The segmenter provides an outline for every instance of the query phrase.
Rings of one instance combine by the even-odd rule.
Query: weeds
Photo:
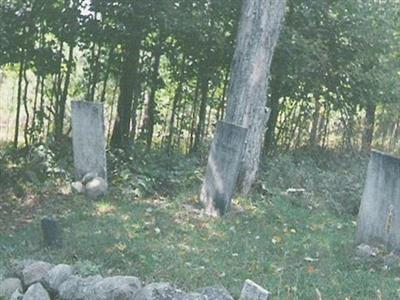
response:
[[[16,220],[9,218],[0,234],[0,269],[4,268],[6,261],[15,258],[34,258],[56,263],[74,264],[86,275],[100,273],[105,276],[121,274],[137,276],[146,282],[157,281],[169,281],[188,290],[221,283],[237,297],[245,279],[250,278],[269,289],[276,299],[315,299],[317,289],[324,299],[376,299],[378,291],[384,299],[395,299],[399,297],[398,288],[399,268],[388,270],[378,263],[363,262],[354,258],[355,208],[359,202],[367,160],[364,156],[352,157],[332,152],[319,155],[306,152],[294,152],[271,159],[264,164],[260,176],[260,183],[264,188],[256,188],[254,194],[247,198],[238,198],[234,201],[244,209],[221,219],[208,219],[193,208],[203,171],[203,164],[196,159],[176,156],[168,157],[161,152],[152,152],[144,155],[132,154],[131,158],[123,157],[123,153],[109,154],[109,171],[113,188],[105,198],[94,202],[79,196],[68,194],[44,193],[28,224],[16,226]],[[56,251],[50,251],[43,248],[40,241],[40,218],[45,215],[55,215],[59,220],[64,231],[64,249]],[[284,194],[287,188],[301,187],[306,189],[306,195],[299,197],[291,197]],[[54,175],[52,189],[58,190],[59,175]]]

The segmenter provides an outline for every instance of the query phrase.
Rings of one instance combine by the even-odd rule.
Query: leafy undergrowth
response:
[[[34,258],[56,263],[76,264],[83,274],[101,273],[106,276],[118,274],[135,275],[145,281],[168,281],[189,290],[218,283],[227,287],[237,297],[244,281],[249,278],[268,288],[276,299],[316,299],[318,289],[324,299],[394,299],[399,297],[398,293],[400,272],[398,268],[386,270],[379,264],[363,262],[354,258],[354,248],[355,218],[354,211],[345,211],[345,207],[358,206],[366,159],[361,157],[354,158],[327,152],[317,157],[313,153],[297,152],[271,159],[263,168],[262,175],[253,195],[247,198],[235,198],[236,207],[233,212],[221,219],[207,219],[197,209],[196,196],[200,183],[201,165],[194,159],[165,158],[159,153],[147,154],[145,158],[153,161],[142,161],[136,164],[134,155],[130,163],[111,163],[125,172],[112,175],[113,189],[104,199],[94,202],[69,193],[39,194],[42,199],[33,214],[31,223],[15,229],[13,220],[9,218],[6,228],[0,234],[0,269],[4,267],[11,258]],[[40,218],[45,215],[55,215],[60,221],[64,230],[64,246],[62,250],[45,250],[40,243]],[[284,191],[289,187],[306,188],[306,194],[296,197],[284,195]],[[129,182],[140,177],[144,181],[139,185]],[[336,200],[341,206],[332,205]],[[141,171],[144,164],[146,172]]]

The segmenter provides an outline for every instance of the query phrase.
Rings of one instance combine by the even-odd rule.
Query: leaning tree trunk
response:
[[[266,107],[268,80],[270,73],[270,67],[275,47],[281,30],[285,7],[285,0],[245,0],[243,4],[236,47],[231,68],[230,83],[228,94],[228,100],[225,121],[248,128],[247,139],[239,176],[239,185],[242,193],[247,194],[255,180],[257,172],[267,118],[267,112]]]
[[[285,10],[285,0],[244,0],[238,34],[236,47],[231,68],[230,81],[228,92],[228,100],[225,121],[218,124],[209,156],[206,174],[201,191],[200,198],[208,215],[214,216],[224,214],[229,208],[235,185],[239,182],[242,193],[247,194],[256,178],[265,128],[268,117],[268,112],[266,108],[268,81],[273,54],[280,32]]]

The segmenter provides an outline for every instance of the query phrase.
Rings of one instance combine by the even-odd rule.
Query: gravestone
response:
[[[368,167],[367,175],[358,218],[356,238],[356,243],[361,244],[378,245],[382,244],[392,250],[396,249],[400,249],[400,158],[381,152],[373,150],[371,156]]]
[[[248,279],[247,279],[242,289],[241,294],[239,300],[266,300],[270,299],[270,292],[265,289],[252,281]]]
[[[46,247],[55,248],[61,248],[63,243],[62,240],[62,231],[60,225],[57,220],[48,217],[44,217],[41,221],[41,226],[43,237],[44,242]]]
[[[211,148],[209,156],[205,179],[202,186],[200,198],[205,208],[206,214],[214,216],[219,215],[223,215],[229,207],[234,193],[238,177],[245,144],[247,129],[222,121],[218,123],[214,139]]]
[[[79,101],[72,101],[72,134],[75,175],[77,180],[81,180],[87,173],[94,173],[106,180],[107,180],[106,166],[105,137],[103,106],[102,104],[98,103]]]

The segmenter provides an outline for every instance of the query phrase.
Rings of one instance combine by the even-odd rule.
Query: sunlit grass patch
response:
[[[33,222],[15,230],[10,229],[0,233],[0,265],[4,265],[11,258],[35,258],[57,263],[77,264],[84,275],[101,273],[105,276],[119,274],[136,275],[146,282],[159,281],[168,281],[188,290],[219,283],[227,287],[237,297],[246,278],[250,278],[271,291],[275,299],[316,299],[317,291],[326,299],[377,299],[378,289],[384,299],[397,299],[400,280],[400,268],[386,270],[382,263],[356,260],[354,254],[355,215],[351,213],[339,213],[325,205],[309,205],[321,201],[321,194],[309,193],[303,197],[294,197],[285,195],[286,186],[276,185],[268,195],[257,191],[249,197],[237,197],[234,201],[234,209],[222,219],[212,219],[203,215],[196,202],[199,185],[191,182],[172,195],[155,193],[145,197],[139,197],[120,192],[117,184],[104,199],[92,201],[82,196],[61,195],[57,198],[48,198],[34,215]],[[57,251],[44,250],[40,243],[40,218],[44,215],[55,215],[61,222],[64,232],[64,248]],[[303,170],[297,170],[297,180],[308,178],[307,192],[318,187],[318,177],[327,173],[307,174],[312,169],[305,165]],[[274,178],[262,176],[261,181],[269,187]],[[329,168],[324,171],[329,173],[329,180],[334,177],[335,169]],[[347,176],[353,179],[352,168],[350,164]],[[292,178],[291,185],[296,185],[296,180]],[[341,178],[335,188],[340,188]]]

